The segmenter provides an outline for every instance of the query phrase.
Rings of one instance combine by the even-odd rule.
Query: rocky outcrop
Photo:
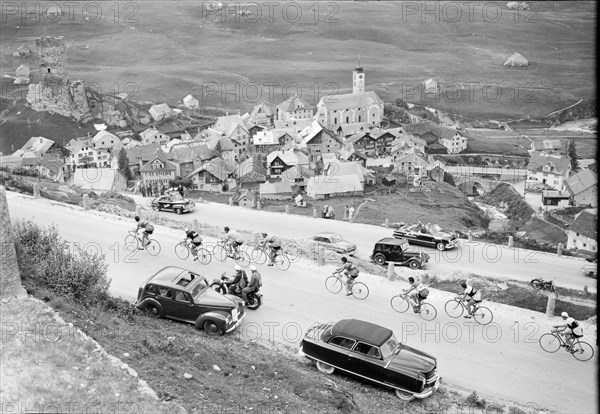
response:
[[[14,241],[11,229],[11,225],[6,195],[6,191],[4,187],[0,185],[0,218],[2,221],[0,227],[0,298],[23,297],[27,295],[21,284],[20,274],[17,259]]]

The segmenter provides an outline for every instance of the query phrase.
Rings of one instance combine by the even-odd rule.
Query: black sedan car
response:
[[[442,229],[435,225],[424,225],[420,223],[415,225],[404,226],[394,231],[393,236],[399,239],[406,239],[409,244],[433,247],[441,251],[456,247],[459,243],[459,239],[453,232]]]
[[[177,193],[171,193],[171,194],[159,196],[154,199],[150,202],[150,206],[156,211],[171,211],[180,214],[193,211],[195,207],[195,203],[192,201],[183,197]]]
[[[299,354],[315,362],[318,370],[329,375],[336,370],[394,390],[398,398],[408,402],[415,398],[422,399],[431,395],[440,387],[441,379],[437,371],[437,361],[435,357],[400,343],[390,329],[364,321],[353,319],[345,319],[336,323],[316,324],[308,330],[299,348]]]
[[[139,309],[147,312],[155,318],[168,318],[193,324],[199,329],[204,329],[208,335],[222,335],[226,332],[231,332],[240,324],[245,315],[244,303],[240,298],[230,295],[223,295],[210,288],[207,279],[203,276],[179,267],[170,266],[162,269],[148,279],[140,286],[135,306]]]

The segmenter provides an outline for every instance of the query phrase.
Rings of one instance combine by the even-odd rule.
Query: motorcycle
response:
[[[222,294],[228,294],[230,281],[228,277],[224,274],[222,274],[220,279],[216,278],[213,281],[210,285],[211,288]],[[255,310],[259,308],[262,304],[262,294],[255,291],[248,294],[248,301],[244,303],[246,307],[251,310]],[[242,298],[241,292],[232,292],[233,295]]]
[[[554,283],[555,279],[551,280],[538,279],[534,279],[530,281],[532,288],[537,291],[541,290],[553,292],[553,294],[556,290],[556,287]]]

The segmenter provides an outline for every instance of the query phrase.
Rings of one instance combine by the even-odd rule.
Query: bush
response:
[[[487,404],[486,400],[484,399],[480,399],[476,392],[475,391],[469,395],[465,400],[465,404],[471,407],[485,408]]]

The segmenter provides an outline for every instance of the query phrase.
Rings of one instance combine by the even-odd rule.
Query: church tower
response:
[[[365,92],[365,74],[362,67],[360,63],[360,57],[358,63],[353,72],[353,94],[361,93]]]

